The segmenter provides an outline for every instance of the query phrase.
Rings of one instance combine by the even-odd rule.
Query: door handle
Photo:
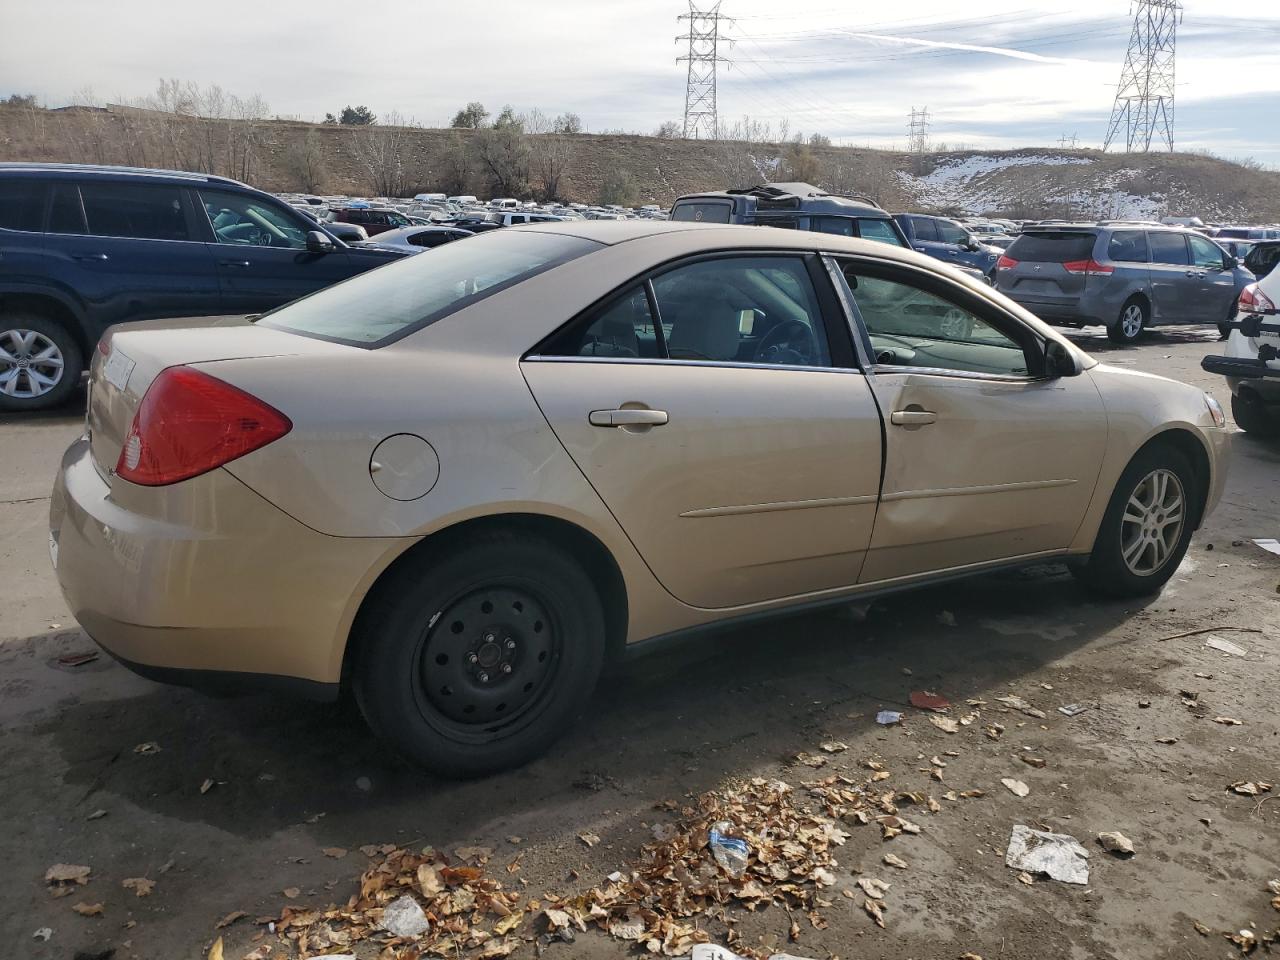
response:
[[[109,260],[109,255],[99,252],[96,253],[73,255],[73,258],[79,261],[105,261]]]
[[[899,426],[919,426],[936,423],[937,417],[935,412],[916,409],[909,409],[891,412],[891,424]]]
[[[640,408],[642,409],[619,409],[591,411],[589,415],[590,425],[606,427],[648,426],[648,427],[664,425],[670,421],[666,411]]]
[[[913,248],[918,252],[922,252],[922,253],[927,251],[926,247],[922,245],[917,245]]]
[[[1207,274],[1197,271],[1186,271],[1185,276],[1192,278],[1203,278]]]
[[[229,267],[247,268],[251,266],[251,262],[247,260],[229,260],[225,259],[219,261],[219,265]]]

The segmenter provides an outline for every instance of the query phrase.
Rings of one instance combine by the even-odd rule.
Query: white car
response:
[[[1208,356],[1201,362],[1204,370],[1225,375],[1232,392],[1232,414],[1238,426],[1244,431],[1259,437],[1280,437],[1280,269],[1275,269],[1261,280],[1245,288],[1240,297],[1236,318],[1223,325],[1229,329],[1225,356]]]
[[[459,228],[433,225],[434,226],[413,226],[384,231],[361,246],[381,249],[390,249],[399,252],[416,254],[435,247],[474,235],[472,231]]]

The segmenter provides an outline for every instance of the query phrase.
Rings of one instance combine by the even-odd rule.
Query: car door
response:
[[[976,253],[969,250],[970,237],[967,231],[953,221],[939,220],[935,222],[939,238],[939,246],[943,259],[947,262],[973,267],[986,273],[987,265],[984,254]]]
[[[1183,322],[1194,318],[1191,293],[1198,287],[1197,271],[1192,267],[1185,233],[1173,231],[1147,231],[1151,258],[1149,272],[1154,322]]]
[[[944,252],[939,241],[939,236],[935,222],[932,218],[916,216],[910,218],[912,229],[912,247],[919,252],[936,257],[941,258]]]
[[[1234,315],[1234,306],[1238,296],[1235,270],[1228,265],[1221,248],[1208,239],[1197,234],[1187,234],[1187,240],[1189,244],[1193,270],[1196,274],[1194,286],[1188,288],[1191,318],[1205,323],[1220,323]]]
[[[816,258],[794,254],[724,254],[679,263],[621,290],[522,363],[526,380],[555,433],[667,590],[683,602],[702,608],[725,608],[856,585],[874,521],[881,469],[882,434],[879,414],[865,377],[855,365],[847,328]]]
[[[316,227],[294,212],[252,194],[202,188],[195,192],[210,242],[206,245],[215,263],[221,293],[222,311],[228,313],[254,313],[268,310],[342,280],[356,272],[346,253],[340,248],[323,253],[307,250],[307,233]]]
[[[1088,375],[1053,379],[1040,376],[1041,336],[985,299],[934,273],[867,260],[845,259],[839,262],[851,309],[873,362],[866,375],[886,422],[885,468],[880,505],[861,580],[870,583],[1061,551],[1070,545],[1094,493],[1107,438],[1107,419],[1099,394]]]
[[[184,189],[164,183],[133,183],[98,179],[79,182],[61,181],[54,183],[45,250],[55,274],[86,304],[86,312],[102,327],[124,321],[217,314],[220,310],[218,282],[212,259],[205,245],[193,234],[193,218]]]

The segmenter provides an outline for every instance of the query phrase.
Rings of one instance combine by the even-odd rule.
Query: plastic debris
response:
[[[1257,546],[1273,554],[1280,555],[1280,540],[1272,538],[1261,538],[1251,541]]]
[[[734,826],[728,821],[717,821],[709,831],[708,844],[717,863],[730,876],[736,879],[741,877],[747,868],[751,847],[743,840],[729,835]]]
[[[900,712],[884,710],[877,713],[876,720],[877,724],[885,726],[895,725],[901,723],[904,715]]]
[[[700,943],[694,946],[690,955],[690,960],[745,960],[747,959],[721,946],[713,944]],[[769,956],[767,960],[805,960],[807,959],[784,953],[777,953]]]
[[[1118,831],[1100,832],[1096,838],[1105,851],[1123,856],[1132,856],[1135,851],[1132,841]]]
[[[931,714],[928,718],[933,725],[946,733],[951,734],[957,733],[959,728],[959,722],[955,719],[935,714]]]
[[[919,709],[938,711],[944,711],[951,706],[950,702],[945,698],[935,693],[924,691],[914,691],[909,695],[910,704]]]
[[[66,654],[58,657],[57,661],[59,665],[73,668],[82,666],[95,661],[99,659],[99,654],[96,650],[83,652]]]
[[[1058,707],[1058,712],[1069,717],[1074,717],[1092,708],[1093,704],[1081,703],[1074,703]]]
[[[1019,797],[1026,797],[1030,791],[1029,787],[1022,781],[1011,778],[1002,778],[1001,782],[1006,788]]]
[[[827,753],[836,753],[843,752],[849,749],[848,744],[840,741],[830,741],[820,744],[820,748]]]
[[[1205,646],[1233,656],[1242,657],[1247,656],[1247,650],[1230,641],[1224,639],[1217,636],[1210,636],[1206,641]]]
[[[1006,866],[1021,871],[1044,874],[1062,882],[1084,885],[1088,883],[1088,851],[1072,836],[1039,831],[1019,824],[1013,827],[1006,853]]]
[[[53,932],[52,928],[48,927],[41,927],[34,931],[32,935],[33,939],[39,941],[46,942],[51,939]]]
[[[415,938],[429,930],[430,924],[422,908],[414,898],[406,894],[389,903],[383,911],[382,927],[396,937]]]

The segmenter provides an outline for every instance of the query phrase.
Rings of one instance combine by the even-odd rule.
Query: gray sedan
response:
[[[392,250],[404,253],[416,253],[475,235],[471,231],[454,227],[434,226],[413,226],[384,231],[374,239],[361,246]]]

